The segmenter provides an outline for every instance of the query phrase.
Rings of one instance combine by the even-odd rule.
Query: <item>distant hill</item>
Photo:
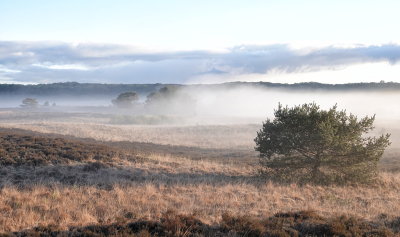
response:
[[[390,82],[386,82],[382,81],[379,83],[372,82],[370,83],[359,83],[337,84],[326,84],[314,82],[305,82],[292,84],[282,83],[260,82],[232,82],[220,84],[202,85],[188,85],[188,87],[217,88],[236,88],[244,86],[260,87],[272,89],[289,90],[294,90],[319,91],[323,90],[328,91],[400,91],[400,83]]]
[[[181,85],[177,84],[163,84],[159,83],[153,84],[114,84],[84,83],[72,82],[31,85],[9,84],[0,84],[0,96],[10,96],[15,95],[22,96],[50,96],[54,95],[77,96],[115,96],[123,92],[130,91],[135,91],[142,95],[146,95],[163,87],[169,85],[175,85],[192,89],[225,89],[236,88],[246,86],[262,88],[286,90],[329,91],[400,91],[400,83],[390,82],[382,82],[378,83],[360,83],[338,84],[327,84],[312,82],[307,82],[291,84],[274,83],[266,82],[233,82],[218,84]]]

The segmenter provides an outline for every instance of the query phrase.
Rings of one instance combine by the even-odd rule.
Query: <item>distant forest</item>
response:
[[[158,83],[154,84],[114,84],[84,83],[72,82],[31,85],[9,84],[0,84],[0,95],[5,96],[10,95],[40,96],[63,95],[84,96],[99,95],[114,96],[127,91],[135,91],[141,94],[148,94],[168,85],[175,85],[190,89],[208,89],[212,90],[217,89],[230,89],[247,86],[270,89],[295,90],[318,91],[389,91],[400,91],[400,83],[382,81],[379,83],[360,83],[338,84],[325,84],[313,82],[308,82],[292,84],[288,84],[264,82],[233,82],[218,84],[185,85],[173,84],[162,84]]]

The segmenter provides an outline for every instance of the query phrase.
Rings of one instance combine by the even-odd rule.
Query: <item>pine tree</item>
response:
[[[38,101],[37,103],[36,99],[32,98],[26,98],[22,101],[22,105],[19,106],[22,107],[34,108],[38,107]]]
[[[257,133],[255,150],[260,152],[261,175],[272,178],[289,181],[308,182],[323,184],[345,184],[370,183],[376,180],[378,172],[377,164],[383,154],[386,147],[390,145],[389,139],[390,133],[379,137],[367,137],[362,135],[374,129],[373,124],[376,115],[370,117],[366,116],[358,121],[357,117],[351,114],[347,116],[346,111],[337,111],[336,105],[327,111],[321,109],[314,103],[290,108],[279,106],[275,113],[274,121],[267,119],[263,124],[263,128]]]

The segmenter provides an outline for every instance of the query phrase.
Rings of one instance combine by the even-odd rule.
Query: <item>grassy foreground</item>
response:
[[[54,135],[44,136],[0,132],[1,145],[0,172],[0,236],[155,236],[325,236],[392,236],[399,233],[400,223],[400,172],[381,172],[378,185],[367,187],[318,186],[303,184],[287,184],[258,179],[256,162],[229,162],[216,159],[191,159],[177,156],[141,153],[102,144],[58,138]]]
[[[209,225],[196,218],[196,214],[186,215],[180,215],[170,210],[163,214],[159,221],[150,220],[131,220],[135,218],[131,213],[127,213],[112,224],[105,223],[94,225],[90,225],[83,227],[71,227],[65,230],[58,225],[50,224],[46,226],[39,226],[28,230],[0,235],[1,236],[114,236],[138,236],[142,237],[149,236],[250,236],[254,237],[261,236],[279,236],[283,237],[312,236],[394,236],[399,229],[400,219],[392,221],[381,221],[377,223],[373,223],[353,217],[342,216],[334,218],[327,219],[319,215],[312,211],[306,211],[283,213],[278,213],[268,218],[258,219],[247,216],[242,216],[234,217],[227,213],[222,214],[222,219],[218,225]]]

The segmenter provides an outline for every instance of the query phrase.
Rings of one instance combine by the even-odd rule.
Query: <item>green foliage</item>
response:
[[[390,134],[382,135],[378,138],[362,136],[373,129],[373,123],[375,119],[375,115],[371,117],[366,116],[358,121],[357,117],[351,114],[347,116],[345,111],[337,111],[336,105],[326,112],[314,103],[291,108],[279,106],[275,113],[275,119],[272,121],[268,119],[263,124],[263,128],[257,133],[255,150],[260,152],[260,163],[262,167],[259,172],[264,176],[287,181],[309,182],[323,184],[346,184],[369,183],[374,182],[378,174],[377,164],[383,154],[386,147],[390,145],[389,139]]]
[[[131,92],[126,92],[119,94],[117,98],[112,100],[111,102],[115,105],[122,108],[130,108],[134,106],[134,105],[139,99],[138,93],[135,91],[129,91]]]
[[[147,106],[158,106],[158,105],[162,100],[163,102],[164,96],[159,92],[153,92],[148,95],[147,96],[147,100],[145,102]]]
[[[34,108],[38,107],[38,101],[37,103],[36,99],[32,98],[26,98],[22,101],[22,105],[20,105],[21,107]]]

